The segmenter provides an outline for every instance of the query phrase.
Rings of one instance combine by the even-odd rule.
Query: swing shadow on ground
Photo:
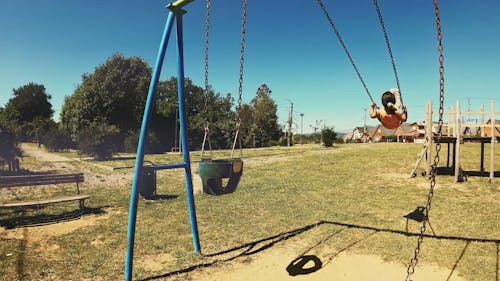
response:
[[[0,227],[3,227],[7,229],[11,229],[19,227],[47,225],[76,220],[88,215],[99,215],[107,213],[103,209],[110,206],[102,206],[95,208],[86,207],[82,210],[78,209],[79,210],[70,211],[58,214],[38,214],[30,216],[24,216],[24,211],[17,211],[18,215],[7,219],[0,219]],[[2,214],[0,212],[0,217]]]
[[[141,279],[141,281],[147,281],[161,279],[191,272],[202,268],[206,268],[234,260],[241,257],[253,255],[268,249],[279,243],[309,231],[322,225],[332,225],[339,226],[344,228],[330,235],[305,251],[290,263],[291,271],[290,275],[297,273],[296,275],[311,273],[318,270],[323,266],[329,263],[341,253],[372,236],[377,233],[387,233],[396,234],[414,237],[418,237],[420,233],[412,233],[400,230],[379,228],[370,226],[359,225],[332,221],[319,221],[319,222],[307,225],[303,227],[244,244],[233,248],[214,253],[204,254],[203,256],[209,258],[234,253],[232,256],[225,258],[198,264],[174,271]],[[306,255],[310,250],[344,230],[349,228],[354,229],[360,229],[372,231],[371,233],[351,243],[328,258],[325,262],[319,261],[317,257],[312,255]],[[499,281],[500,239],[490,239],[440,235],[430,235],[426,234],[423,236],[429,239],[448,240],[465,241],[466,245],[456,262],[447,280],[449,280],[463,256],[470,242],[481,243],[496,243],[496,281]],[[314,266],[310,268],[302,268],[309,261],[314,261]]]

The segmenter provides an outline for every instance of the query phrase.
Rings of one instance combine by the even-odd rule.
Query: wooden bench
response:
[[[70,183],[76,183],[76,195],[73,195],[48,199],[42,199],[35,201],[23,201],[7,203],[0,203],[0,209],[24,208],[45,206],[49,204],[73,201],[79,201],[80,210],[84,208],[84,200],[91,197],[88,195],[80,194],[79,183],[84,182],[84,177],[83,173],[76,173],[74,174],[52,174],[36,175],[14,176],[10,176],[0,177],[0,188],[24,187],[29,186],[35,186]]]

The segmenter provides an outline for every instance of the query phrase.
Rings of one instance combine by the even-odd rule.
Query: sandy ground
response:
[[[299,281],[353,281],[362,280],[379,281],[406,280],[406,265],[386,262],[380,256],[359,255],[344,251],[339,251],[326,247],[314,248],[316,241],[308,241],[304,235],[298,235],[294,238],[278,241],[270,247],[263,245],[255,245],[249,248],[245,248],[219,256],[207,258],[205,262],[213,265],[174,275],[157,280],[237,281],[284,281],[288,280]],[[0,236],[28,241],[28,245],[35,242],[45,248],[47,255],[58,251],[57,245],[52,245],[47,242],[52,237],[65,234],[106,220],[109,214],[102,216],[87,216],[78,220],[48,225],[8,230],[0,228]],[[420,263],[412,280],[433,281],[431,280],[467,281],[460,277],[458,271],[453,272],[448,268],[440,268]],[[151,276],[160,276],[165,273],[163,265],[176,262],[170,254],[166,253],[152,257],[139,257],[135,264],[151,274]],[[22,147],[24,151],[42,161],[53,162],[70,162],[76,160],[52,154],[44,150],[39,150],[30,145]],[[300,263],[301,258],[310,257],[311,261],[304,260],[303,265],[297,267],[304,269],[313,268],[312,272],[291,276],[287,269],[293,260],[295,265]],[[91,243],[99,243],[98,237]],[[248,254],[253,251],[257,253]]]
[[[347,251],[339,251],[326,247],[310,247],[316,241],[304,241],[305,236],[299,235],[291,239],[279,241],[271,247],[261,251],[269,241],[216,257],[208,258],[205,263],[214,265],[204,267],[185,273],[174,274],[165,278],[154,278],[154,280],[176,280],[219,281],[329,281],[395,281],[406,280],[406,269],[404,265],[383,261],[379,256],[351,254]],[[36,244],[44,249],[47,256],[54,256],[59,250],[59,246],[48,243],[51,237],[66,234],[97,223],[104,223],[110,214],[102,216],[88,216],[74,221],[62,222],[57,224],[14,229],[10,230],[0,229],[0,235],[6,238],[23,240],[27,241],[27,245]],[[433,281],[433,280],[462,281],[467,281],[459,276],[458,271],[453,272],[449,269],[419,264],[412,280]],[[153,277],[165,274],[163,265],[175,262],[175,260],[169,253],[147,257],[137,257],[134,267],[141,267]],[[307,269],[319,265],[314,272],[291,276],[287,270],[290,264],[299,257],[312,257],[317,257],[316,262],[312,260],[305,262],[301,268]],[[95,237],[91,244],[100,244],[99,237]],[[256,254],[251,254],[252,251],[260,251]]]

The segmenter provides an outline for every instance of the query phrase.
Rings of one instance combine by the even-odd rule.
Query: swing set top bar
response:
[[[174,2],[173,2],[167,5],[167,8],[173,11],[174,10],[185,12],[182,8],[190,3],[194,1],[195,0],[179,0]]]

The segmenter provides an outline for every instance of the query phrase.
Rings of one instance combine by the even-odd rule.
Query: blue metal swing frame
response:
[[[170,11],[167,18],[150,84],[141,127],[137,151],[129,210],[128,235],[128,248],[126,257],[125,276],[125,281],[131,281],[133,272],[133,264],[135,233],[137,215],[138,193],[138,187],[140,183],[140,176],[144,168],[144,146],[146,142],[147,132],[149,126],[153,104],[156,94],[156,90],[164,60],[166,50],[174,22],[176,20],[178,70],[178,93],[181,137],[183,156],[183,163],[175,164],[158,165],[147,168],[157,170],[184,168],[185,172],[187,195],[193,239],[194,249],[196,253],[200,253],[200,248],[194,198],[190,158],[187,143],[188,137],[187,133],[186,118],[184,102],[184,67],[183,44],[183,33],[182,16],[187,12],[181,8],[194,0],[180,0],[166,6]]]

